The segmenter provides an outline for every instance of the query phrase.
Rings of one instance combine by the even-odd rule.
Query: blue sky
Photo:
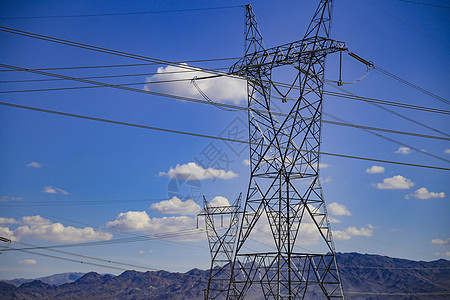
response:
[[[248,148],[219,141],[83,120],[2,106],[0,110],[0,215],[2,235],[21,242],[40,246],[99,241],[192,229],[196,227],[195,214],[202,203],[199,194],[218,201],[233,200],[248,186],[249,168],[243,160],[248,159]],[[369,253],[425,261],[449,257],[449,171],[323,156],[321,172],[324,196],[327,203],[337,251]],[[0,25],[78,42],[175,62],[208,59],[241,57],[243,53],[244,11],[242,7],[165,13],[61,18],[16,18],[21,17],[111,14],[129,12],[148,12],[245,5],[243,1],[135,1],[131,3],[120,1],[25,1],[17,2],[1,1]],[[450,97],[449,85],[450,9],[414,4],[393,0],[372,1],[335,0],[331,37],[346,42],[349,50],[390,72],[446,99]],[[236,132],[245,139],[246,113],[223,111],[213,106],[109,88],[88,88],[51,91],[2,93],[1,101],[145,125],[227,137]],[[169,239],[65,248],[60,250],[154,268],[178,271],[209,267],[209,253],[204,232]],[[47,68],[135,64],[144,62],[0,32],[1,63],[28,68]],[[323,124],[322,151],[449,168],[448,162],[425,155],[360,130],[336,125]],[[282,6],[271,1],[255,1],[252,5],[267,47],[301,39],[317,4],[316,1],[284,1]],[[161,64],[109,68],[53,70],[49,72],[75,77],[140,74],[126,77],[94,79],[113,84],[140,83],[132,87],[202,99],[189,82],[174,84],[148,83],[166,78],[177,79],[181,68]],[[403,119],[364,102],[325,96],[323,111],[352,123],[443,137],[444,135]],[[20,277],[30,278],[68,271],[96,271],[102,273],[118,273],[118,270],[54,259],[20,251],[8,251],[0,255],[0,279]],[[343,86],[347,90],[361,96],[447,110],[447,104],[372,70],[360,83]],[[5,82],[3,81],[49,79],[44,76],[2,70],[0,74],[1,92],[88,86],[81,83],[66,81]],[[198,83],[213,101],[245,105],[241,81],[223,81]],[[385,133],[380,134],[449,160],[449,141]],[[387,108],[443,132],[449,132],[448,115],[393,107]],[[365,72],[365,66],[345,54],[343,69],[343,81],[355,81]],[[236,60],[187,63],[200,68],[229,68]],[[328,57],[326,79],[336,80],[338,76],[338,55]],[[82,260],[73,256],[41,250],[42,253]],[[218,156],[208,162],[205,155],[212,151]],[[333,85],[325,85],[326,90],[338,92]],[[434,0],[433,4],[446,5],[446,1]],[[312,239],[304,247],[315,247]],[[24,246],[12,243],[9,247]]]

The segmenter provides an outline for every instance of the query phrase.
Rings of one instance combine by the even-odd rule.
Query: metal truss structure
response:
[[[309,298],[340,299],[344,298],[336,260],[332,236],[319,178],[319,156],[321,140],[321,124],[325,58],[329,54],[347,51],[345,43],[330,39],[332,0],[321,0],[303,39],[292,43],[266,49],[250,4],[246,6],[246,55],[231,67],[230,73],[247,78],[250,155],[250,181],[243,211],[239,213],[236,206],[223,209],[232,215],[229,227],[224,235],[219,236],[215,230],[211,217],[219,211],[211,207],[205,202],[205,216],[213,261],[206,299],[226,298],[231,299],[243,299],[248,295],[259,293],[266,299],[302,299]],[[272,78],[275,70],[288,68],[291,85],[281,87]],[[265,251],[251,251],[253,239],[266,244]],[[282,116],[273,113],[278,104],[288,113]],[[301,245],[314,240],[313,250],[305,250]],[[261,232],[266,228],[266,236],[261,239]],[[239,228],[236,222],[240,215]],[[238,238],[232,236],[235,231]]]
[[[209,243],[211,255],[211,265],[209,279],[207,288],[205,292],[205,299],[223,299],[226,295],[228,291],[231,274],[231,264],[233,260],[232,256],[234,251],[235,244],[239,226],[239,211],[242,192],[231,206],[213,206],[204,199],[204,210],[198,215],[205,216],[206,231]],[[216,224],[220,220],[220,225]]]

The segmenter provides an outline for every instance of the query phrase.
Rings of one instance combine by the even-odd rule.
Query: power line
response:
[[[178,67],[196,71],[201,71],[214,74],[218,74],[216,71],[212,70],[185,65],[181,65],[170,61],[139,55],[129,53],[91,45],[52,37],[15,29],[2,26],[0,26],[0,31],[4,31],[10,33],[34,38],[43,40],[62,44],[81,48],[94,51],[97,51],[114,55],[140,60],[156,63],[164,64]],[[383,73],[412,87],[428,95],[446,103],[450,105],[450,101],[447,100],[435,94],[417,86],[395,75],[384,70],[379,67],[374,67]],[[220,76],[227,76],[235,78],[240,78],[234,75],[226,73],[220,73]]]
[[[146,91],[115,84],[108,84],[101,82],[91,80],[87,79],[73,77],[41,71],[3,64],[0,64],[1,67],[29,72],[43,75],[48,76],[66,79],[90,84],[116,88],[131,91],[135,91],[148,93],[161,96],[168,96],[172,98],[181,99],[198,102],[204,102],[204,100],[195,99],[165,94],[166,93],[153,92],[146,90]],[[446,159],[426,152],[421,151],[413,146],[412,149],[416,150],[429,156],[448,162]],[[376,135],[392,142],[393,141],[398,144],[405,145],[405,144],[383,136],[378,134],[372,133]],[[210,104],[212,103],[217,104],[210,100],[206,102]],[[206,78],[210,78],[218,75],[213,75],[215,76],[203,77]],[[378,106],[380,105],[372,103],[372,105]],[[244,109],[243,107],[239,109]],[[386,110],[388,109],[382,108]]]
[[[132,238],[138,238],[135,242],[143,241],[149,241],[162,243],[171,245],[172,244],[176,244],[176,247],[186,248],[196,250],[202,250],[204,248],[193,245],[188,244],[178,241],[167,241],[155,238],[153,239],[146,235],[145,236],[117,230],[110,228],[73,220],[56,216],[51,215],[46,213],[38,212],[32,210],[15,207],[13,210],[17,210],[29,212],[55,219],[86,226],[94,227],[100,230],[104,230],[112,232],[119,235],[132,237],[130,239],[131,243],[135,241]],[[83,242],[88,245],[95,243],[99,242]],[[103,244],[108,241],[101,241]],[[78,246],[82,243],[77,243]],[[6,207],[10,209],[12,207]]]
[[[373,295],[394,296],[441,296],[450,295],[450,292],[415,292],[411,293],[399,292],[350,292],[345,291],[345,294],[364,295]]]
[[[153,72],[139,73],[127,74],[105,75],[95,76],[79,77],[85,79],[98,79],[113,78],[134,77],[143,76],[164,75],[183,74],[197,72],[195,71],[191,71],[168,71],[163,73]],[[0,81],[0,84],[17,83],[43,82],[48,82],[63,81],[66,79],[58,78],[51,78],[47,79],[39,79],[17,80],[8,80]],[[222,70],[226,70],[229,68],[215,68],[216,71]],[[132,83],[135,84],[141,84],[152,83],[150,82],[143,82],[138,83]],[[0,70],[1,71],[17,71],[15,70]],[[47,70],[45,69],[34,69],[37,70]],[[47,68],[50,69],[52,68]]]
[[[236,8],[241,8],[244,6],[238,5],[233,6],[214,7],[198,8],[181,9],[171,10],[150,11],[144,12],[135,12],[113,13],[91,14],[67,15],[40,16],[34,16],[4,17],[0,17],[0,19],[46,19],[69,18],[92,17],[101,17],[118,16],[141,15],[155,14],[184,12],[201,11],[216,10]]]
[[[85,258],[93,260],[100,261],[106,263],[111,263],[124,266],[143,269],[147,270],[149,269],[154,270],[158,270],[153,268],[149,267],[140,266],[132,264],[125,263],[112,260],[99,258],[86,255],[83,255],[71,252],[53,249],[48,247],[39,247],[35,245],[27,243],[16,241],[12,241],[13,243],[20,244],[27,246],[29,246],[29,248],[8,248],[1,250],[0,251],[4,252],[8,250],[19,251],[23,251],[27,252],[32,249],[36,249],[45,250],[51,251],[63,254],[79,257]]]
[[[38,70],[47,71],[58,70],[75,70],[90,69],[113,68],[132,67],[149,66],[160,65],[160,63],[152,62],[154,63],[125,64],[104,65],[84,66],[59,67],[36,68],[33,69]],[[207,59],[187,60],[179,61],[173,63],[180,64],[184,63],[203,62],[220,61],[233,60],[237,60],[241,57],[235,57],[233,58],[215,58]],[[0,72],[14,72],[18,70],[0,70]],[[177,71],[180,72],[182,71]],[[170,72],[165,72],[168,73]],[[162,74],[164,73],[159,73]]]
[[[2,26],[0,26],[0,31],[3,31],[11,33],[25,36],[44,40],[62,44],[81,48],[94,51],[98,51],[104,53],[135,59],[156,63],[159,63],[178,67],[195,71],[200,71],[208,73],[216,74],[218,76],[225,76],[242,79],[242,78],[226,73],[219,73],[216,71],[208,69],[195,67],[176,63],[170,61],[153,58],[110,49],[71,41],[52,37],[19,30]],[[409,85],[433,97],[437,97],[446,101],[448,101],[438,96],[400,78],[378,67],[377,67],[380,71],[385,72],[390,76],[393,76],[399,78],[396,80],[402,80]]]
[[[357,100],[385,105],[400,107],[420,111],[443,114],[450,114],[450,111],[445,110],[414,105],[366,97],[329,91],[322,91],[326,95]],[[38,89],[14,90],[0,91],[0,93],[6,94],[11,93],[42,92],[54,91],[73,90],[91,88],[97,88],[103,86],[77,86],[75,87],[68,87],[46,88]],[[100,76],[78,77],[81,79],[93,79],[116,78],[136,76],[145,76],[158,75],[188,73],[197,72],[195,71],[174,71],[176,72],[154,73],[126,74],[120,75],[106,75]],[[188,78],[182,79],[175,79],[152,81],[128,83],[121,83],[116,85],[127,86],[147,84],[182,82],[192,81],[194,79]],[[15,83],[30,82],[55,81],[70,80],[63,78],[54,78],[52,79],[40,79],[28,80],[6,81],[0,81],[0,83]],[[218,103],[214,102],[205,95],[204,96],[207,101],[216,106]],[[195,80],[207,79],[210,77],[200,77]],[[277,85],[284,86],[286,85],[283,83],[276,83]],[[202,94],[201,90],[196,86],[197,90]],[[242,107],[238,110],[247,109],[246,107]],[[298,100],[296,99],[286,99],[289,100]],[[32,70],[38,70],[37,68]],[[213,70],[219,70],[218,68]],[[196,85],[194,80],[194,86]]]
[[[114,269],[122,271],[126,271],[129,270],[121,267],[113,266],[85,261],[77,260],[65,257],[42,253],[37,252],[28,250],[21,250],[23,252],[41,256],[58,259],[72,262],[90,265],[94,266],[107,268]],[[10,248],[5,246],[1,245],[0,244],[0,247],[5,248]],[[17,248],[16,250],[20,250],[21,249]]]
[[[446,104],[450,105],[450,101],[439,96],[414,84],[408,81],[389,72],[379,67],[375,66],[374,65],[374,69],[380,71],[381,73],[386,75],[400,82],[417,90]]]
[[[57,78],[59,79],[76,81],[95,85],[95,87],[106,87],[119,89],[141,93],[154,95],[176,99],[212,105],[209,101],[182,96],[180,96],[164,93],[134,88],[123,85],[111,84],[80,78],[67,76],[34,69],[28,69],[10,65],[0,64],[0,66],[14,70],[20,71],[24,71]],[[322,120],[322,122],[337,125],[358,128],[362,128],[381,131],[398,134],[402,134],[420,137],[448,140],[450,139],[445,138],[435,137],[428,135],[418,134],[401,131],[371,127],[366,126],[342,123],[332,121]],[[241,110],[248,109],[241,106],[215,102],[214,106],[220,106],[235,110]],[[279,115],[285,117],[289,115],[276,112],[271,112],[275,115]],[[435,131],[450,137],[450,136],[436,129],[432,129]],[[94,88],[88,86],[79,88]],[[256,110],[261,113],[267,113],[267,112]],[[432,128],[426,125],[422,125],[428,128]],[[416,121],[414,122],[421,124],[420,122]],[[398,114],[389,110],[387,110],[393,113]],[[65,88],[68,89],[75,89],[73,88]],[[347,93],[351,93],[345,90]]]
[[[29,244],[25,244],[31,247],[23,248],[14,248],[2,250],[4,252],[20,250],[50,250],[58,248],[64,248],[83,247],[96,246],[116,244],[128,243],[132,242],[151,241],[162,239],[178,238],[180,237],[189,236],[197,234],[201,232],[199,228],[194,228],[190,229],[176,231],[163,233],[158,233],[154,234],[134,236],[130,237],[115,239],[100,241],[73,243],[61,244],[57,245],[39,246]]]
[[[372,105],[376,107],[408,121],[425,128],[450,138],[450,135],[444,132],[432,127],[425,124],[409,117],[402,114],[394,111],[376,103],[369,103]],[[349,94],[354,94],[341,87],[328,84],[334,87],[332,88],[338,89],[345,92]]]
[[[378,137],[386,140],[401,146],[407,147],[415,151],[434,158],[445,162],[450,163],[450,161],[445,158],[439,156],[426,151],[410,145],[396,140],[385,136],[375,132],[373,132],[369,130],[363,129],[368,133],[374,135]],[[326,115],[342,122],[347,122],[342,119],[332,115],[325,113],[324,114]]]
[[[434,4],[419,2],[404,0],[399,0],[397,1],[408,3],[419,5],[422,5],[434,7],[445,8],[450,9],[450,6],[446,6]]]
[[[191,66],[180,64],[165,60],[148,57],[146,56],[133,54],[121,51],[114,50],[102,47],[95,46],[87,44],[75,42],[67,40],[29,32],[6,27],[0,25],[0,31],[2,31],[10,33],[29,37],[47,41],[61,44],[99,52],[133,59],[155,63],[159,64],[163,64],[177,67],[189,70],[200,71],[213,74],[218,74],[218,72],[211,70],[203,68],[199,68]],[[231,75],[227,73],[220,73],[220,76],[227,76],[235,78],[239,78],[237,76]]]
[[[251,142],[246,141],[209,135],[205,134],[195,133],[183,131],[137,124],[119,121],[88,116],[57,111],[34,107],[2,102],[0,102],[0,105],[24,109],[28,110],[37,111],[53,114],[77,118],[101,122],[132,127],[146,129],[168,133],[172,133],[218,140],[248,144]],[[435,166],[416,164],[371,158],[349,155],[332,153],[309,150],[310,153],[317,153],[322,155],[331,156],[377,162],[400,165],[417,167],[450,171],[450,168]],[[300,149],[293,149],[286,147],[279,147],[283,149],[296,150]]]

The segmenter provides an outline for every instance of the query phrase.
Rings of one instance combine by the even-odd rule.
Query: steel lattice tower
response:
[[[266,49],[250,4],[246,6],[246,55],[230,69],[230,73],[247,78],[250,155],[250,181],[244,208],[240,215],[240,223],[235,248],[230,248],[233,253],[229,253],[227,262],[223,261],[222,266],[229,274],[226,299],[244,299],[249,291],[259,289],[266,299],[303,299],[313,296],[328,299],[344,299],[336,261],[331,232],[319,178],[319,153],[321,141],[321,125],[325,58],[329,54],[346,50],[345,43],[330,39],[332,0],[321,0],[303,40]],[[271,243],[267,251],[255,252],[248,246],[261,225],[270,228]],[[290,68],[291,84],[281,87],[273,81],[273,74],[277,68]],[[300,245],[307,237],[314,237],[316,243],[313,251],[305,251]],[[219,293],[209,293],[208,299],[225,297],[224,287]],[[284,106],[285,114],[274,113],[276,106]]]

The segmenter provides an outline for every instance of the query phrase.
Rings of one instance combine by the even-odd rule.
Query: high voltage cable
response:
[[[434,7],[445,8],[450,9],[450,6],[446,6],[434,4],[428,3],[419,2],[404,0],[398,0],[398,1],[412,4],[428,6]]]
[[[369,103],[372,105],[378,108],[397,116],[415,124],[428,129],[432,131],[436,132],[447,137],[450,137],[450,135],[444,132],[413,119],[402,114],[394,111],[376,103]],[[334,87],[332,88],[338,89],[345,92],[349,94],[354,94],[343,88],[342,87],[336,86],[329,84],[330,85]]]
[[[95,85],[99,85],[107,87],[111,87],[125,90],[134,91],[145,92],[142,90],[136,89],[124,86],[125,85],[113,85],[87,79],[73,77],[41,71],[36,70],[32,69],[28,69],[10,65],[0,64],[1,68],[2,67],[19,70],[49,76],[71,80]],[[449,162],[446,159],[429,153],[418,151],[422,153],[432,157],[437,158],[446,162]],[[162,95],[167,96],[167,94],[157,92],[145,91],[147,93],[158,95]],[[395,141],[395,140],[376,134],[378,136],[390,141]],[[180,99],[187,99],[186,97],[172,96],[169,97]],[[193,100],[192,98],[188,98],[192,101],[200,102],[200,100]],[[380,105],[372,103],[372,105],[378,106]],[[211,104],[211,100],[206,102]],[[401,142],[396,141],[397,145]],[[418,148],[412,147],[413,150]],[[401,145],[405,145],[403,142]],[[206,78],[211,78],[209,77],[203,77]],[[217,75],[211,76],[213,77]],[[245,108],[240,108],[243,109]]]
[[[81,48],[94,51],[97,51],[114,55],[156,63],[159,63],[178,67],[191,70],[198,71],[215,74],[220,74],[217,76],[226,76],[234,78],[240,78],[236,76],[226,73],[219,73],[213,70],[202,68],[194,67],[186,65],[181,65],[170,61],[153,58],[110,49],[71,41],[52,37],[19,30],[2,26],[0,26],[0,31],[4,31],[10,33],[16,34],[39,39],[62,44]],[[448,101],[430,92],[396,76],[378,67],[375,68],[379,70],[398,80],[400,80],[406,84],[419,90],[427,94],[428,95],[436,98],[437,97],[446,101]]]
[[[154,72],[139,73],[129,74],[107,75],[93,76],[81,77],[79,78],[86,79],[96,79],[113,78],[132,77],[143,76],[164,75],[183,74],[197,72],[195,71],[191,71],[170,71],[162,73]],[[49,79],[39,79],[17,80],[12,80],[0,81],[0,84],[14,83],[18,83],[41,82],[46,82],[63,81],[66,79],[56,78],[51,78]],[[214,68],[214,70],[226,70],[229,68]],[[0,70],[1,71],[17,71],[15,70]],[[144,84],[148,82],[143,83],[134,83],[137,84]],[[46,70],[44,69],[34,69],[37,70]]]
[[[47,41],[76,47],[88,50],[100,52],[123,57],[155,63],[168,65],[195,71],[202,71],[208,73],[215,74],[219,73],[215,71],[203,68],[199,68],[181,64],[178,64],[170,61],[139,55],[129,53],[91,45],[82,43],[75,42],[63,39],[33,33],[29,32],[6,27],[0,25],[0,31],[11,33],[38,39]],[[232,75],[222,72],[220,76],[227,76],[237,78],[237,76]]]
[[[218,73],[211,70],[201,69],[184,65],[178,65],[168,61],[128,53],[90,45],[70,41],[51,37],[32,33],[28,32],[0,26],[0,30],[12,33],[26,36],[67,45],[79,47],[85,49],[126,57],[130,58],[143,60],[152,62],[156,62],[188,69],[201,71],[214,74]],[[97,83],[88,82],[91,80],[86,80],[84,81],[79,79],[75,81],[79,81],[84,82],[92,84],[99,84]],[[230,76],[236,78],[236,77],[229,74],[224,73],[215,76]],[[39,73],[40,71],[33,70],[30,72]],[[125,89],[127,88],[121,87],[116,85],[117,88]],[[57,77],[63,78],[61,74]],[[27,69],[22,69],[23,71],[27,71]],[[427,91],[423,89],[420,90],[427,92]],[[112,86],[111,84],[106,86]],[[430,95],[435,95],[431,93]],[[74,80],[73,78],[70,80]],[[436,131],[441,132],[437,130]]]
[[[326,95],[351,99],[376,103],[384,105],[394,106],[409,109],[427,112],[445,114],[450,114],[450,111],[434,108],[420,106],[372,98],[354,95],[328,91],[322,91]],[[0,91],[0,93],[6,94],[11,93],[41,92],[71,90],[91,88],[97,88],[102,86],[81,86],[77,87],[69,87],[47,88],[39,89],[17,90]],[[195,71],[181,71],[179,72],[151,73],[130,74],[120,75],[106,75],[100,76],[78,77],[81,79],[96,79],[138,76],[160,75],[178,73],[184,73],[197,72]],[[192,81],[191,77],[183,79],[172,79],[155,81],[151,81],[131,83],[121,83],[116,85],[127,86],[147,84],[167,83],[188,81]],[[53,81],[69,80],[62,78],[55,78],[53,79],[40,79],[17,81],[0,81],[0,83],[11,83],[30,82]],[[281,86],[285,86],[285,83],[275,83]],[[210,104],[216,105],[219,104],[215,102]],[[199,80],[206,78],[195,78]],[[298,100],[296,99],[287,99],[290,100]],[[36,71],[40,69],[32,69]],[[207,102],[213,102],[211,100]]]
[[[75,70],[90,69],[113,68],[130,67],[149,66],[160,65],[160,63],[138,63],[134,64],[123,64],[105,65],[83,66],[61,67],[34,68],[37,70],[47,71],[58,70]],[[184,63],[201,62],[221,61],[230,60],[237,60],[242,57],[234,57],[232,58],[215,58],[207,59],[187,60],[179,61],[173,63],[180,64]],[[0,70],[0,72],[14,72],[17,70]],[[182,71],[177,71],[180,72]]]
[[[368,133],[396,144],[402,146],[407,147],[415,151],[434,158],[437,159],[441,160],[445,162],[450,163],[450,160],[444,158],[431,153],[426,151],[410,145],[396,140],[385,136],[378,133],[373,132],[369,130],[364,130]],[[329,117],[333,118],[342,122],[347,122],[342,119],[324,112],[324,114],[329,116]]]
[[[156,269],[149,267],[140,266],[132,264],[125,263],[112,260],[104,259],[90,256],[86,255],[77,254],[77,253],[70,252],[59,250],[48,248],[39,247],[35,245],[27,243],[16,241],[12,241],[13,243],[20,244],[27,246],[29,247],[27,248],[8,248],[0,251],[4,252],[5,251],[9,250],[20,251],[28,251],[32,249],[38,249],[51,251],[63,254],[74,256],[100,261],[106,263],[111,263],[124,266],[143,269],[147,270],[149,269],[156,270]]]
[[[233,6],[214,7],[200,8],[190,8],[186,9],[166,10],[155,11],[139,12],[131,12],[113,13],[91,14],[70,15],[44,16],[33,16],[11,17],[0,17],[0,19],[43,19],[68,18],[91,17],[100,17],[117,16],[140,15],[154,14],[171,13],[186,12],[199,11],[216,10],[236,8],[241,8],[244,6],[238,5]]]
[[[379,67],[375,66],[374,65],[374,69],[379,71],[384,74],[398,81],[415,89],[436,99],[442,102],[450,105],[450,101],[439,96],[416,85],[410,82],[391,73]]]
[[[178,67],[193,70],[201,71],[214,74],[218,73],[209,69],[193,67],[185,65],[180,65],[176,63],[170,61],[148,57],[110,49],[71,41],[34,33],[29,32],[6,27],[0,25],[0,31],[4,31],[10,33],[34,38],[43,40],[62,44],[81,48],[94,51],[97,51],[114,55],[135,59],[156,63],[159,63]],[[448,104],[450,104],[450,101],[447,100],[414,84],[407,81],[393,74],[386,71],[379,67],[374,67],[374,68],[387,75],[424,93]],[[227,76],[237,78],[237,76],[231,74],[223,73],[219,73],[223,76]]]
[[[0,66],[20,71],[24,71],[57,78],[81,82],[91,84],[96,86],[114,88],[146,94],[150,94],[160,96],[182,100],[212,105],[209,101],[181,96],[157,92],[129,87],[123,85],[111,84],[90,80],[46,72],[34,69],[28,69],[4,64],[0,64]],[[347,126],[357,128],[366,128],[366,129],[382,131],[391,133],[402,134],[420,137],[449,140],[448,138],[432,137],[434,136],[406,132],[365,126],[359,125],[353,125],[332,121],[322,120],[322,122],[336,125]],[[236,110],[243,110],[244,107],[236,105],[221,103],[215,103],[216,106],[221,106]],[[271,112],[275,115],[279,115],[285,117],[289,115],[283,113]],[[450,136],[434,128],[434,131]],[[266,113],[268,112],[257,110],[257,112]],[[311,120],[308,118],[302,118],[305,120]],[[94,88],[92,87],[82,87],[85,88]]]
[[[191,236],[200,233],[199,228],[193,228],[189,229],[164,233],[160,233],[149,235],[144,235],[122,238],[100,241],[73,243],[43,246],[31,245],[27,245],[31,247],[23,248],[14,248],[1,250],[5,252],[20,250],[47,250],[59,248],[85,247],[88,246],[96,246],[116,244],[145,241],[151,241],[155,240],[164,239],[176,238],[186,236]]]
[[[49,254],[41,253],[33,251],[27,250],[22,250],[22,252],[33,254],[46,257],[58,259],[78,263],[90,265],[107,268],[119,270],[123,271],[127,271],[129,269],[122,268],[120,267],[110,266],[102,264],[84,261],[58,256]],[[4,248],[8,248],[6,246],[0,245],[0,247]]]
[[[1,105],[24,109],[71,117],[107,123],[151,130],[169,133],[173,133],[185,135],[205,138],[239,143],[250,144],[250,142],[246,141],[209,135],[205,134],[188,132],[184,131],[137,124],[113,120],[94,117],[51,110],[34,107],[2,102],[0,102]],[[286,149],[311,153],[314,153],[322,155],[331,156],[369,161],[417,167],[450,171],[450,168],[435,166],[416,164],[370,158],[350,155],[322,152],[310,150],[306,151],[285,147],[279,147],[282,149]],[[260,144],[264,146],[268,146],[270,145]]]
[[[150,239],[147,234],[147,238],[144,236],[127,232],[120,231],[110,228],[73,220],[59,217],[40,212],[38,212],[31,210],[16,207],[12,210],[19,210],[33,213],[45,216],[54,219],[65,221],[70,223],[81,224],[79,225],[94,227],[100,230],[104,230],[112,232],[124,236],[128,236],[132,239],[133,238],[138,238],[140,239],[135,241],[148,241],[150,240],[154,242],[158,242],[166,244],[176,244],[176,246],[193,250],[197,250],[199,249],[203,250],[203,248],[192,245],[187,244],[179,241],[166,241],[159,239]],[[84,242],[91,244],[96,242]],[[12,207],[7,207],[10,209]]]

